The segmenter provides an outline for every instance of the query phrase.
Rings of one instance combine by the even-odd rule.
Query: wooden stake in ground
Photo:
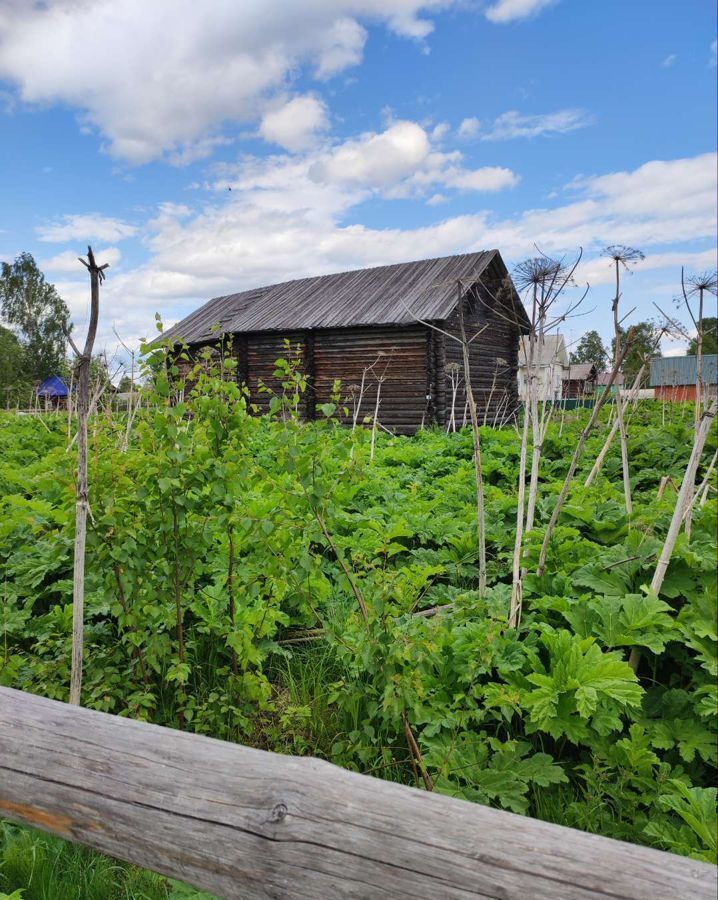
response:
[[[76,510],[73,589],[73,621],[70,704],[80,705],[81,695],[83,659],[85,550],[88,512],[87,429],[90,398],[90,365],[97,328],[99,311],[99,286],[104,277],[104,271],[109,264],[97,266],[92,249],[88,245],[88,261],[79,258],[90,274],[91,292],[91,303],[90,320],[84,348],[81,353],[69,333],[66,336],[77,358],[77,398],[76,405],[78,420],[77,442],[78,450],[78,460],[76,486]]]
[[[685,515],[689,512],[694,493],[696,473],[710,429],[718,409],[718,401],[714,398],[710,405],[703,413],[694,434],[694,443],[677,498],[671,522],[656,567],[650,588],[657,597],[660,592]],[[628,662],[635,673],[638,669],[641,657],[641,648],[634,646],[631,651]]]

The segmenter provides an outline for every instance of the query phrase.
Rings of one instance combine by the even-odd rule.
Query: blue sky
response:
[[[582,316],[565,327],[570,341],[592,326],[610,336],[610,269],[599,253],[607,243],[626,243],[643,249],[647,258],[625,282],[625,310],[635,306],[634,320],[656,315],[653,300],[667,307],[680,286],[680,265],[697,272],[716,266],[716,17],[714,1],[448,0],[204,0],[46,0],[0,0],[0,259],[9,260],[25,249],[33,253],[66,299],[81,330],[87,311],[87,287],[76,256],[91,242],[99,257],[111,263],[103,296],[100,342],[112,352],[116,330],[129,345],[152,333],[155,310],[169,324],[212,296],[287,278],[496,246],[510,265],[534,253],[534,243],[553,255],[585,252],[579,275],[593,285]],[[682,342],[665,341],[664,352],[681,352]]]

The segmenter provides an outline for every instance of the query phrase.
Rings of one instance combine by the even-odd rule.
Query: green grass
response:
[[[176,900],[183,898],[198,900],[211,900],[211,896],[154,873],[122,863],[86,848],[60,840],[43,833],[0,821],[0,900],[8,896],[16,900],[116,900]]]

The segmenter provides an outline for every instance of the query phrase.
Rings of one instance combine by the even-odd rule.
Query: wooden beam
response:
[[[0,815],[180,879],[225,897],[260,898],[455,898],[532,898],[538,900],[603,898],[641,900],[716,900],[716,867],[689,859],[624,843],[345,771],[321,760],[278,755],[93,711],[0,687]]]

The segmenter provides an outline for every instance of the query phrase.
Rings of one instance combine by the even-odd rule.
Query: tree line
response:
[[[68,372],[66,353],[66,332],[69,328],[69,309],[53,284],[48,283],[31,254],[24,251],[12,263],[2,262],[0,281],[0,403],[27,402],[27,398],[35,385],[52,375],[66,376]]]

